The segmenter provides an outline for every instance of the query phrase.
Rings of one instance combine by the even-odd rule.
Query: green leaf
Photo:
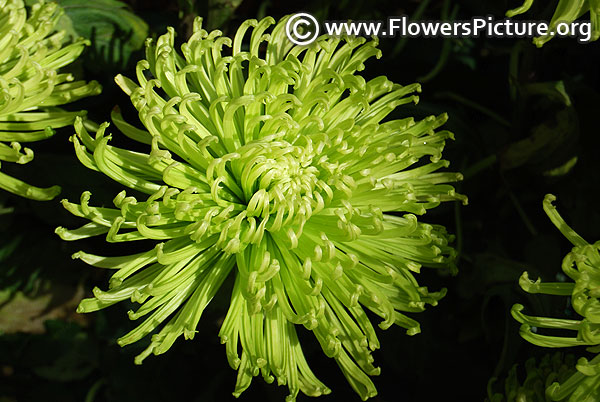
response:
[[[131,53],[141,48],[148,34],[148,25],[139,17],[130,11],[125,3],[115,0],[96,0],[92,2],[83,0],[56,0],[64,8],[65,14],[59,23],[59,28],[66,30],[69,35],[76,37],[82,36],[91,40],[92,46],[90,53],[97,67],[102,69],[104,65],[125,67],[129,61]]]

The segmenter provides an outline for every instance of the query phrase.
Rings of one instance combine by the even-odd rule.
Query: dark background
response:
[[[560,264],[570,245],[542,212],[544,194],[555,193],[560,214],[589,243],[600,239],[600,216],[597,205],[600,195],[599,76],[600,42],[582,45],[573,39],[554,39],[538,50],[529,40],[479,38],[467,39],[380,39],[383,58],[369,60],[364,77],[383,75],[400,84],[424,83],[419,105],[399,107],[391,117],[423,117],[448,111],[450,119],[445,128],[454,132],[457,140],[448,143],[443,157],[466,176],[456,189],[470,197],[468,207],[449,203],[427,213],[425,221],[445,224],[457,237],[456,247],[460,250],[458,277],[446,277],[424,270],[418,281],[433,290],[448,287],[448,295],[436,306],[413,317],[421,323],[422,333],[411,338],[397,327],[378,332],[382,348],[373,354],[383,373],[373,379],[380,393],[373,401],[484,400],[488,381],[493,375],[503,377],[513,365],[550,352],[526,343],[518,336],[519,325],[509,315],[513,303],[524,304],[528,314],[557,317],[575,316],[566,297],[529,296],[518,287],[518,279],[524,269],[546,281],[560,280]],[[0,354],[0,402],[53,401],[231,401],[237,372],[228,367],[217,333],[227,308],[231,283],[225,285],[204,315],[194,341],[178,340],[166,355],[148,357],[142,366],[135,366],[132,358],[145,348],[149,338],[122,349],[115,340],[135,325],[126,318],[127,302],[84,316],[74,313],[78,300],[96,286],[107,287],[107,272],[70,259],[72,253],[81,249],[97,254],[125,254],[135,246],[108,244],[101,238],[65,243],[53,233],[56,226],[76,227],[82,223],[63,210],[59,202],[32,202],[1,193],[0,206],[13,212],[0,215]],[[232,35],[242,20],[270,15],[276,18],[298,11],[312,12],[319,20],[379,19],[418,12],[421,1],[321,0],[302,3],[252,0],[206,1],[129,0],[129,9],[148,23],[150,36],[162,35],[168,26],[176,27],[179,42],[186,41],[194,15],[208,16],[205,23]],[[73,129],[65,127],[51,140],[33,144],[36,160],[25,166],[2,165],[2,170],[39,185],[59,184],[64,188],[61,197],[76,201],[83,190],[91,190],[94,204],[109,204],[122,187],[79,164],[68,139]],[[131,41],[132,33],[115,26],[112,40],[91,48],[70,68],[87,79],[96,79],[105,87],[102,95],[67,106],[71,109],[86,109],[97,123],[109,119],[111,107],[119,105],[130,122],[137,122],[131,102],[112,81],[118,72],[134,78],[135,61],[144,57]],[[326,358],[309,332],[298,329],[308,361],[318,377],[334,391],[322,401],[359,401],[333,360]],[[521,5],[516,1],[448,1],[430,0],[421,19],[463,19],[490,14],[501,20],[506,10]],[[266,385],[259,376],[239,400],[283,401],[288,388]],[[522,19],[550,19],[556,3],[538,1]],[[576,156],[574,168],[556,175],[547,175]],[[144,149],[117,134],[112,142],[134,149]],[[564,85],[562,97],[556,85]],[[571,351],[585,356],[584,349]],[[301,394],[298,401],[310,400]]]

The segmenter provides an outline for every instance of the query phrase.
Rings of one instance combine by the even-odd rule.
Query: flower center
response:
[[[314,153],[311,147],[301,147],[281,140],[269,142],[254,141],[239,148],[237,154],[240,156],[232,160],[231,167],[244,196],[244,201],[247,205],[246,214],[249,218],[255,216],[267,221],[272,218],[267,230],[275,232],[288,225],[303,225],[314,212],[323,208],[324,202],[322,194],[326,188],[331,191],[319,177],[321,173],[318,168],[312,165]]]

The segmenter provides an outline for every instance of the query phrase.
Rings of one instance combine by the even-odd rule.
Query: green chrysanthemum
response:
[[[84,112],[68,112],[60,110],[56,106],[65,104],[86,96],[98,94],[100,90],[99,84],[95,82],[73,81],[72,74],[58,73],[57,70],[73,62],[83,50],[87,43],[83,38],[65,46],[65,32],[54,29],[63,12],[57,4],[40,2],[33,5],[28,13],[22,0],[0,0],[0,161],[23,164],[33,160],[33,153],[30,149],[21,147],[20,143],[38,141],[52,136],[55,128],[72,125],[76,116],[81,116]],[[0,172],[0,188],[25,197],[38,200],[48,200],[54,198],[60,191],[60,187],[40,188],[34,187],[17,179]]]
[[[553,38],[557,28],[560,23],[564,23],[571,24],[577,19],[589,12],[590,16],[591,31],[590,41],[596,41],[600,36],[600,0],[559,0],[557,7],[552,17],[548,27],[548,32],[546,35],[537,37],[533,39],[533,43],[538,47],[542,47],[547,42]],[[526,13],[530,9],[533,4],[534,0],[525,0],[523,4],[519,7],[506,12],[506,16],[510,18],[514,16]]]
[[[421,312],[427,304],[435,305],[446,291],[431,293],[414,279],[422,266],[454,269],[450,238],[442,226],[420,223],[415,216],[448,200],[467,200],[446,183],[460,180],[461,174],[435,172],[449,164],[440,157],[446,139],[453,137],[449,131],[434,132],[447,120],[445,115],[416,122],[411,118],[380,122],[398,106],[418,100],[419,85],[400,86],[380,76],[367,82],[357,73],[370,56],[381,56],[375,41],[365,43],[365,38],[321,38],[309,47],[294,47],[284,36],[285,19],[265,34],[275,20],[268,18],[243,22],[232,42],[218,31],[208,33],[201,28],[201,19],[195,20],[193,37],[181,47],[183,56],[175,52],[173,30],[147,45],[147,58],[136,65],[139,85],[120,75],[115,80],[129,95],[147,132],[127,124],[116,109],[112,117],[117,127],[129,137],[152,146],[148,155],[109,146],[105,122],[92,138],[79,119],[76,123],[77,135],[72,137],[78,157],[85,166],[102,172],[126,186],[151,196],[142,202],[122,192],[114,200],[115,209],[89,206],[90,193],[84,193],[80,204],[63,201],[69,212],[92,221],[78,230],[56,229],[64,240],[74,240],[106,233],[107,242],[153,239],[162,241],[148,252],[125,257],[101,257],[80,252],[73,256],[95,266],[116,269],[107,292],[94,288],[94,297],[81,302],[79,312],[95,311],[129,298],[142,305],[128,316],[134,320],[148,316],[140,326],[118,340],[121,346],[136,342],[167,321],[136,361],[167,351],[178,337],[193,338],[203,311],[233,269],[235,280],[230,306],[219,333],[231,367],[238,370],[236,397],[249,386],[254,375],[289,386],[291,401],[300,391],[314,397],[331,391],[313,375],[298,343],[295,326],[300,325],[313,332],[326,355],[334,358],[354,389],[365,399],[377,393],[369,375],[379,374],[370,352],[380,346],[364,307],[382,318],[381,329],[400,324],[411,335],[419,333],[419,324],[402,312]],[[252,26],[248,48],[242,45]],[[221,53],[224,46],[231,47],[230,56]]]
[[[538,366],[534,358],[527,360],[525,364],[525,372],[526,376],[524,381],[520,384],[517,372],[518,365],[514,365],[509,372],[508,376],[501,385],[503,385],[503,392],[500,393],[492,391],[497,379],[493,378],[489,381],[487,390],[488,396],[485,402],[548,402],[552,400],[546,395],[546,388],[556,381],[561,382],[571,377],[575,370],[575,360],[574,356],[570,354],[567,355],[557,352],[552,355],[548,354],[543,357]]]
[[[591,246],[566,224],[552,204],[555,199],[554,195],[547,195],[544,200],[544,210],[553,223],[574,246],[572,250],[564,259],[562,265],[563,272],[575,282],[551,283],[541,283],[540,279],[533,282],[525,271],[519,281],[520,286],[527,292],[570,297],[570,301],[574,311],[584,318],[576,320],[527,316],[521,312],[524,307],[519,304],[514,305],[511,311],[514,318],[522,324],[520,332],[522,337],[535,345],[552,348],[578,346],[587,346],[590,353],[600,353],[600,303],[598,299],[600,295],[600,241]],[[600,401],[600,354],[591,361],[581,357],[576,366],[577,372],[562,384],[553,383],[546,391],[549,398],[555,401]],[[539,329],[577,331],[572,337],[539,334]]]

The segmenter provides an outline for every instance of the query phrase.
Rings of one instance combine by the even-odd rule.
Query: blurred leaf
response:
[[[195,6],[196,0],[177,0],[179,8],[183,13],[189,13],[193,12]]]
[[[73,346],[80,346],[68,349],[69,352],[58,356],[52,363],[51,365],[34,367],[33,371],[39,376],[47,379],[59,381],[69,381],[82,379],[88,376],[94,368],[93,361],[82,359],[82,352],[85,354],[87,350],[87,345],[81,346],[77,343],[74,343]]]
[[[524,97],[528,97],[538,95],[542,95],[548,98],[561,103],[567,106],[571,106],[571,100],[569,96],[566,91],[563,81],[557,81],[555,82],[551,82],[537,83],[524,85],[521,87]]]
[[[209,25],[209,29],[214,29],[222,26],[226,22],[233,17],[234,12],[239,6],[242,2],[242,0],[209,0],[208,21]]]
[[[0,291],[0,304],[2,304],[6,302],[10,299],[11,293],[11,291],[7,289],[4,289]]]
[[[548,120],[538,125],[533,128],[530,136],[514,143],[510,145],[501,153],[500,157],[501,169],[506,170],[513,169],[526,164],[547,162],[555,158],[554,152],[566,148],[566,146],[573,138],[577,136],[577,117],[571,108],[565,108],[550,116]],[[553,167],[557,166],[553,162]]]
[[[91,2],[83,0],[56,0],[64,8],[65,14],[59,23],[59,27],[66,30],[69,35],[76,37],[82,36],[92,41],[92,48],[90,52],[97,61],[104,64],[95,65],[100,69],[106,66],[112,66],[125,67],[129,61],[132,52],[141,48],[148,34],[148,25],[139,17],[130,11],[125,3],[117,0],[95,0]]]
[[[45,356],[45,358],[38,360],[32,371],[40,377],[51,380],[64,382],[82,379],[88,376],[96,366],[96,348],[86,333],[78,325],[55,320],[46,321],[45,328],[46,335],[37,338],[29,352]]]
[[[0,262],[4,261],[4,260],[12,254],[21,241],[22,240],[22,236],[14,236],[10,241],[6,241],[6,242],[3,241],[0,247]]]
[[[17,292],[13,298],[0,307],[0,333],[12,333],[21,332],[40,333],[44,331],[43,322],[39,320],[43,315],[44,310],[48,307],[51,301],[51,295],[49,294],[34,298],[29,298],[21,292]]]
[[[14,208],[6,207],[2,207],[4,206],[0,205],[0,215],[8,214],[13,212],[14,210]]]
[[[570,172],[572,169],[576,164],[578,160],[578,159],[577,155],[565,163],[553,169],[548,170],[544,172],[544,176],[552,176],[550,177],[558,176],[562,176]]]
[[[47,293],[34,297],[29,297],[20,291],[16,292],[11,298],[0,305],[0,334],[5,334],[21,332],[30,333],[42,333],[46,330],[44,324],[47,320],[60,319],[83,320],[83,316],[75,313],[76,307],[82,298],[84,293],[83,288],[80,284],[76,289],[54,285],[51,288],[53,293]],[[55,306],[52,303],[54,299],[63,299],[66,292],[69,298]]]
[[[454,45],[453,52],[455,53],[454,58],[460,62],[465,65],[471,70],[475,70],[477,67],[477,60],[473,54],[474,48],[474,41],[469,38],[463,38],[465,39],[456,40]]]

